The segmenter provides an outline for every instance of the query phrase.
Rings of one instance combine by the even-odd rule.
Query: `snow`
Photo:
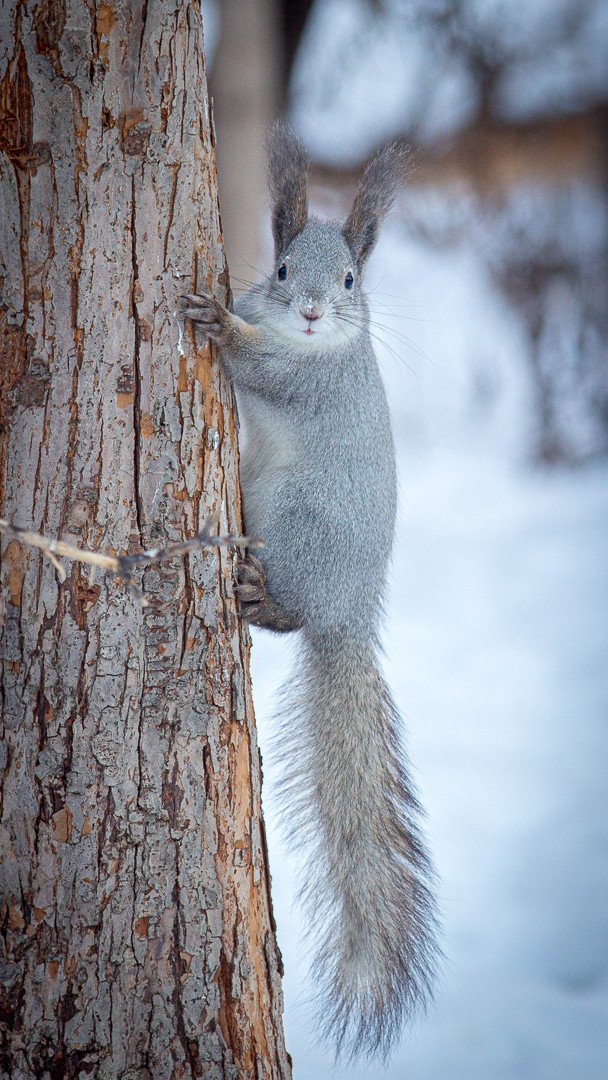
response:
[[[446,964],[433,1009],[400,1044],[387,1069],[376,1063],[334,1067],[332,1051],[315,1038],[302,913],[296,901],[297,863],[278,834],[273,797],[272,716],[278,687],[289,674],[291,642],[259,631],[254,634],[253,681],[265,772],[264,794],[278,936],[285,962],[286,1034],[297,1080],[598,1080],[608,1075],[608,807],[606,798],[608,647],[608,474],[601,462],[574,470],[534,468],[527,462],[534,417],[522,328],[487,276],[476,237],[440,249],[409,233],[406,205],[388,226],[368,270],[377,320],[411,338],[414,349],[379,330],[398,355],[377,344],[393,412],[401,482],[401,509],[385,636],[387,675],[405,720],[408,745],[428,815],[427,834],[440,873]]]

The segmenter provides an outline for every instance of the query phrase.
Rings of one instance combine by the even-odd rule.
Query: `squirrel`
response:
[[[394,144],[378,152],[365,169],[350,213],[344,226],[307,215],[308,158],[303,144],[286,125],[276,124],[268,139],[272,223],[276,263],[271,275],[236,299],[233,314],[212,296],[191,294],[180,297],[181,315],[199,324],[218,347],[220,360],[232,380],[248,437],[241,473],[246,534],[263,538],[263,549],[241,559],[237,572],[237,594],[242,615],[251,623],[277,632],[300,631],[301,647],[296,673],[286,689],[280,758],[287,759],[280,796],[291,832],[309,851],[303,893],[317,950],[313,966],[323,1033],[333,1037],[338,1051],[387,1055],[406,1021],[430,999],[439,955],[433,869],[419,830],[420,809],[400,742],[400,718],[379,666],[379,631],[386,574],[393,543],[397,496],[395,453],[387,399],[370,339],[368,306],[361,282],[365,265],[404,174],[407,150]]]

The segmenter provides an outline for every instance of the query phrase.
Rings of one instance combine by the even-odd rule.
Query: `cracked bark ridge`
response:
[[[2,544],[3,650],[2,678],[0,983],[1,1075],[9,1079],[92,1077],[100,1080],[290,1078],[281,1025],[280,959],[275,940],[260,809],[260,768],[248,678],[248,638],[237,618],[233,590],[233,552],[214,550],[144,570],[144,589],[167,603],[149,610],[109,578],[72,563],[64,585],[43,555],[7,537]],[[135,0],[131,3],[7,0],[0,13],[0,175],[3,211],[0,220],[1,345],[0,500],[3,515],[19,525],[88,547],[125,553],[191,536],[215,513],[222,533],[241,530],[233,398],[209,352],[184,335],[184,352],[174,314],[176,293],[197,285],[227,297],[198,3]]]

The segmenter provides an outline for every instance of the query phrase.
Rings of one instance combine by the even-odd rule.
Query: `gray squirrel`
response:
[[[393,145],[378,153],[366,167],[348,219],[343,226],[307,215],[307,152],[289,127],[277,124],[267,140],[276,264],[271,274],[237,299],[232,314],[208,294],[180,297],[181,314],[199,324],[218,345],[220,358],[233,382],[248,435],[242,473],[246,533],[265,542],[257,557],[249,553],[239,564],[237,590],[241,612],[251,623],[277,632],[301,631],[301,650],[295,675],[286,688],[280,735],[280,756],[286,763],[280,796],[292,836],[309,851],[303,895],[317,950],[313,966],[323,1033],[333,1036],[338,1051],[386,1055],[417,1006],[428,1003],[438,959],[432,868],[418,828],[420,811],[400,742],[400,719],[379,667],[379,621],[396,516],[396,465],[388,405],[369,334],[368,308],[361,281],[364,267],[405,170],[405,151]]]

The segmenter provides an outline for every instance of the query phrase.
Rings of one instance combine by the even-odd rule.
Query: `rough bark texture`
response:
[[[0,983],[3,1077],[208,1078],[290,1077],[281,1026],[280,962],[273,929],[260,807],[260,770],[247,673],[248,638],[238,622],[233,597],[233,553],[215,551],[145,571],[142,587],[165,605],[146,609],[120,585],[72,564],[64,586],[47,560],[13,541],[3,545],[4,622]],[[104,550],[129,551],[190,535],[215,511],[225,531],[240,528],[233,398],[206,346],[196,350],[187,332],[182,352],[174,313],[176,292],[196,284],[226,292],[198,5],[155,0],[114,3],[12,0],[4,5],[0,28],[0,137],[2,321],[0,479],[3,515],[18,524]]]

